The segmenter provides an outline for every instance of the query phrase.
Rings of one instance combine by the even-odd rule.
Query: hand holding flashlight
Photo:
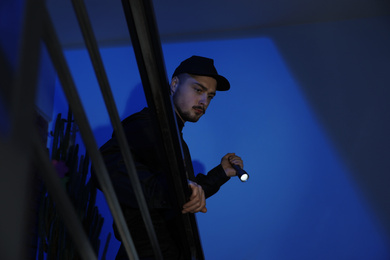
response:
[[[248,180],[249,176],[249,175],[246,171],[242,169],[243,167],[243,162],[241,158],[234,153],[228,153],[222,158],[221,163],[228,177],[238,176],[241,181],[244,182]]]

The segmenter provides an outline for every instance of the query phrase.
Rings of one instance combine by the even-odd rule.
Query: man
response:
[[[143,110],[128,117],[122,122],[128,143],[130,147],[141,184],[164,259],[184,259],[176,225],[178,217],[174,208],[172,188],[167,178],[169,169],[162,145],[161,137],[155,127],[155,116],[151,110],[144,108]],[[207,109],[216,92],[229,90],[230,84],[227,79],[217,73],[212,59],[198,56],[192,56],[181,63],[176,69],[172,77],[170,88],[177,119],[178,126],[181,134],[185,122],[197,122]],[[129,180],[115,135],[101,147],[101,150],[127,223],[140,259],[153,259],[153,251]],[[192,191],[189,201],[182,206],[182,214],[201,212],[206,213],[206,199],[217,192],[222,185],[235,175],[236,171],[232,167],[233,163],[243,167],[243,162],[241,158],[233,153],[229,153],[222,157],[221,163],[207,174],[194,174],[189,151],[187,145],[181,137],[185,161],[189,171],[189,186]],[[115,259],[128,259],[122,245]],[[117,239],[120,239],[116,232]]]

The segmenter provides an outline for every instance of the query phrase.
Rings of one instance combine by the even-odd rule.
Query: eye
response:
[[[211,100],[215,97],[213,96],[208,96],[208,99]]]
[[[195,88],[195,91],[198,93],[202,93],[203,90],[200,88]]]

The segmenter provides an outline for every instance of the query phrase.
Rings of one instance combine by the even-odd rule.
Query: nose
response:
[[[207,107],[208,97],[207,99],[207,94],[205,93],[206,94],[202,94],[200,98],[199,103],[200,104],[206,107]]]

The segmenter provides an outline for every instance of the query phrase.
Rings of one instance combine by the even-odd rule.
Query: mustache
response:
[[[199,109],[203,111],[203,114],[205,114],[205,108],[202,106],[193,106],[194,109]]]

